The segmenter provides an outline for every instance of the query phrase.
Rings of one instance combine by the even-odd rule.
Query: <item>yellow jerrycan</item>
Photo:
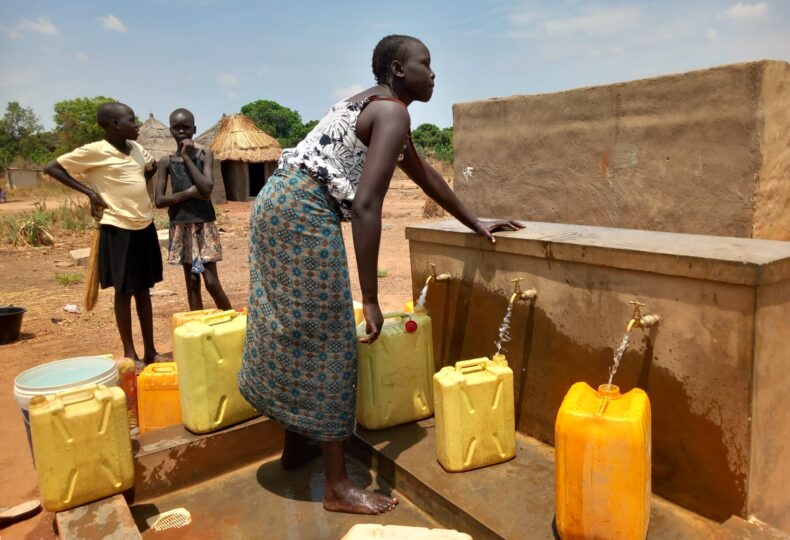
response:
[[[29,412],[31,432],[40,497],[46,510],[58,512],[119,493],[131,487],[135,480],[125,394],[120,388],[93,384],[68,390],[52,396],[36,396],[31,399]]]
[[[437,459],[444,469],[451,472],[461,472],[503,462],[515,457],[515,424],[513,374],[504,355],[498,354],[491,360],[485,357],[471,360],[459,361],[455,365],[442,368],[433,378],[436,414],[436,443]]]
[[[246,315],[232,310],[200,317],[174,330],[174,357],[179,371],[181,406],[184,426],[194,433],[209,433],[260,415],[242,396],[239,391],[237,377],[241,364],[246,332]]]
[[[433,402],[431,380],[434,364],[431,319],[424,310],[410,314],[399,312],[385,314],[385,321],[378,339],[371,344],[358,343],[358,375],[356,416],[360,425],[367,429],[381,429],[430,417],[433,413]],[[358,337],[366,336],[364,320],[357,328]]]
[[[357,301],[353,301],[353,308],[355,320],[355,324],[357,325],[365,321],[363,308],[363,304]]]
[[[175,362],[162,362],[147,365],[138,376],[137,387],[138,411],[138,426],[141,433],[182,423],[182,414],[179,393],[179,374]]]
[[[616,385],[600,385],[597,391],[584,382],[578,382],[571,387],[559,410],[555,426],[556,522],[559,534],[564,540],[577,539],[644,539],[647,533],[650,511],[651,477],[651,416],[649,399],[644,391],[636,388],[622,395]]]
[[[214,308],[207,309],[183,312],[176,312],[171,317],[171,324],[173,331],[178,327],[191,321],[200,319],[206,316],[222,312],[222,310]]]

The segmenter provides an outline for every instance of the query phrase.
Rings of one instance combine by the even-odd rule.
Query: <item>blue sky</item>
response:
[[[173,108],[184,106],[196,113],[199,132],[211,125],[224,113],[237,112],[243,104],[256,99],[271,99],[299,111],[304,120],[319,118],[332,103],[373,83],[369,58],[377,40],[388,33],[417,35],[430,47],[438,83],[431,103],[411,106],[414,127],[423,122],[452,125],[452,103],[517,94],[533,94],[615,82],[763,58],[790,60],[790,1],[678,0],[633,2],[597,0],[480,1],[464,0],[401,0],[397,2],[232,0],[24,1],[0,0],[0,107],[13,99],[33,108],[47,127],[52,127],[52,104],[62,99],[105,94],[130,104],[142,120],[151,112],[164,121]]]

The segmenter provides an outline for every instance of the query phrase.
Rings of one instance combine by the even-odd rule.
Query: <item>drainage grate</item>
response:
[[[150,517],[147,521],[149,527],[157,531],[161,531],[169,529],[180,528],[185,526],[191,523],[191,514],[184,508],[178,508]]]

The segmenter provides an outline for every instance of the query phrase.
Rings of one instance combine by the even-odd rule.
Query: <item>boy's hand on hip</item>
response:
[[[101,196],[97,193],[94,193],[89,197],[91,206],[91,216],[99,220],[102,216],[103,212],[108,206]]]

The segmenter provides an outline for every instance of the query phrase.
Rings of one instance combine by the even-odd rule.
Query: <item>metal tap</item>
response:
[[[514,292],[510,298],[509,304],[513,304],[515,301],[520,300],[528,301],[534,299],[537,295],[537,291],[533,288],[528,289],[525,291],[521,291],[520,283],[523,278],[520,277],[513,279],[510,281],[514,284]]]
[[[437,275],[436,272],[436,264],[430,263],[431,269],[432,267],[431,273],[426,280],[425,285],[428,285],[431,281],[440,282],[446,282],[451,280],[452,276],[448,273],[444,273]]]
[[[628,322],[626,332],[630,332],[634,328],[645,328],[656,325],[661,320],[658,314],[648,314],[642,315],[640,311],[640,307],[645,307],[645,304],[637,301],[628,302],[634,306],[633,312],[631,318]]]

